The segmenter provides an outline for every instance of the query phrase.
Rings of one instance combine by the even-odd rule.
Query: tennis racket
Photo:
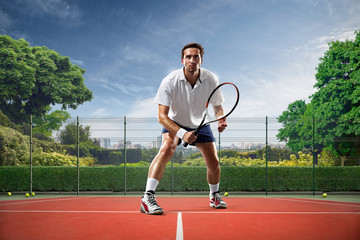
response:
[[[205,126],[211,123],[219,121],[228,117],[235,109],[238,104],[240,96],[239,91],[235,84],[229,82],[225,82],[217,86],[210,95],[207,101],[205,113],[202,120],[200,124],[193,134],[197,135],[200,130]],[[189,145],[185,142],[182,146],[186,147]]]

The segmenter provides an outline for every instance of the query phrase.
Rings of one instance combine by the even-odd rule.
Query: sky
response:
[[[319,60],[328,48],[328,42],[337,40],[354,39],[354,31],[360,30],[360,0],[354,0],[220,0],[187,0],[177,1],[155,0],[150,1],[140,0],[124,1],[94,0],[0,0],[0,34],[7,35],[15,39],[23,38],[33,46],[45,46],[71,58],[72,63],[86,70],[84,77],[86,86],[93,92],[94,99],[79,106],[76,110],[68,109],[72,117],[116,117],[125,116],[156,117],[157,106],[152,102],[162,79],[170,72],[181,67],[181,48],[189,42],[200,42],[205,48],[203,67],[215,73],[222,82],[233,82],[239,87],[241,94],[240,103],[233,116],[279,116],[290,103],[300,99],[309,101],[309,96],[314,93],[315,75]]]

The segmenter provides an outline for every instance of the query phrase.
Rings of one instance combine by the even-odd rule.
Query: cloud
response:
[[[136,100],[132,106],[131,110],[126,114],[127,116],[138,117],[156,117],[157,115],[157,106],[154,102],[154,97],[150,97],[152,98],[142,99],[140,99]]]
[[[123,58],[127,61],[131,61],[139,63],[146,62],[144,63],[158,64],[165,65],[163,64],[168,64],[167,58],[166,60],[163,56],[161,56],[156,52],[151,49],[140,46],[131,46],[127,45],[123,50]]]
[[[329,49],[329,43],[333,41],[337,41],[354,40],[355,36],[354,31],[357,29],[343,29],[341,30],[337,30],[333,31],[328,34],[319,36],[315,38],[309,40],[302,45],[294,47],[294,48],[289,50],[290,55],[294,55],[293,60],[289,59],[288,63],[295,63],[299,69],[301,69],[309,71],[309,68],[316,68],[319,62],[319,58],[323,57],[325,52]]]
[[[100,109],[96,109],[91,115],[91,117],[99,117],[99,116],[103,117],[110,116],[110,114],[107,110],[106,108],[98,108]]]
[[[327,35],[325,35],[321,36],[309,41],[308,42],[304,47],[301,48],[305,49],[304,48],[308,50],[315,50],[326,51],[328,47],[328,43],[334,41],[340,41],[351,40],[355,39],[355,36],[354,31],[357,29],[344,29],[346,30],[334,31],[332,32]]]
[[[285,51],[282,56],[280,61],[275,63],[269,63],[268,66],[264,66],[260,69],[253,70],[250,68],[241,70],[241,73],[235,72],[235,75],[225,77],[231,81],[238,82],[241,93],[241,97],[239,107],[234,114],[241,116],[276,116],[282,113],[287,108],[288,104],[300,99],[309,102],[309,97],[317,90],[313,87],[316,82],[315,76],[316,72],[316,68],[319,63],[319,59],[329,49],[328,42],[337,40],[342,41],[355,39],[354,30],[344,29],[345,30],[334,31],[326,35],[319,36],[309,40],[304,44]]]
[[[13,22],[13,21],[10,16],[0,9],[0,32],[6,32],[6,30],[10,28],[12,26]]]
[[[125,102],[127,101],[122,101],[121,99],[113,97],[109,97],[111,98],[103,98],[102,97],[101,102],[106,105],[108,109],[112,109],[112,110],[114,109],[114,105],[119,107],[120,108],[125,109],[129,107],[127,103]]]
[[[331,17],[333,16],[333,4],[332,4],[329,2],[327,2],[327,8],[328,12]]]
[[[16,24],[17,19],[10,16],[9,15],[9,14],[0,9],[0,34],[3,34],[11,36],[14,39],[22,39],[20,38],[26,39],[29,43],[31,39],[28,33],[23,32],[16,30],[13,29],[13,28]]]
[[[84,67],[85,65],[83,60],[81,60],[71,59],[71,63],[75,64],[79,66]]]
[[[73,26],[77,26],[81,24],[81,20],[82,14],[80,10],[77,6],[69,4],[63,0],[34,0],[32,1],[26,1],[26,5],[30,14],[36,16],[40,15],[44,15],[53,16],[66,22],[67,22]]]
[[[140,82],[138,81],[131,81],[124,79],[117,81],[111,81],[107,78],[99,78],[98,81],[101,85],[104,88],[110,91],[115,92],[120,92],[127,95],[133,95],[133,94],[137,95],[142,94],[142,95],[146,95],[146,93],[152,93],[155,91],[153,87],[148,85],[134,84],[136,83],[129,84],[129,82]],[[130,77],[126,77],[124,78],[128,78]]]
[[[247,73],[242,75],[239,79],[246,79],[246,81],[235,81],[238,85],[241,95],[239,105],[233,114],[233,116],[276,116],[282,113],[291,102],[300,99],[306,100],[315,90],[311,87],[315,84],[314,71],[306,71],[306,66],[304,65],[298,70],[296,65],[295,67],[287,66],[275,66],[272,73],[268,71],[253,73]]]

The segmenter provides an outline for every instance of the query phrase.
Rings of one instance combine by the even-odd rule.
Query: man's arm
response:
[[[183,128],[181,128],[171,120],[168,116],[169,111],[170,107],[159,104],[158,109],[158,120],[161,125],[170,132],[174,134],[178,135],[179,129],[181,133],[182,132],[186,132],[185,133],[182,137],[182,139],[186,142],[190,144],[194,142],[195,141],[197,137],[192,133],[194,132],[188,132],[185,130],[181,130]]]
[[[218,118],[224,115],[224,111],[222,106],[220,105],[218,106],[214,106],[213,109],[214,107],[215,116]],[[223,119],[219,121],[218,122],[218,130],[219,132],[223,132],[227,126],[226,118],[224,119]]]

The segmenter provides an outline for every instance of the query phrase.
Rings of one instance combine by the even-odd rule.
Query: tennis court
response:
[[[231,196],[225,199],[228,204],[228,209],[211,209],[208,204],[208,196],[177,196],[161,195],[157,197],[159,205],[165,210],[165,215],[151,216],[139,212],[140,204],[140,195],[132,196],[61,196],[39,195],[35,197],[26,198],[22,196],[6,197],[2,196],[0,203],[0,225],[1,239],[147,239],[312,239],[360,239],[360,202],[359,195],[342,196],[330,196],[326,199],[316,196],[287,195],[281,196]]]

